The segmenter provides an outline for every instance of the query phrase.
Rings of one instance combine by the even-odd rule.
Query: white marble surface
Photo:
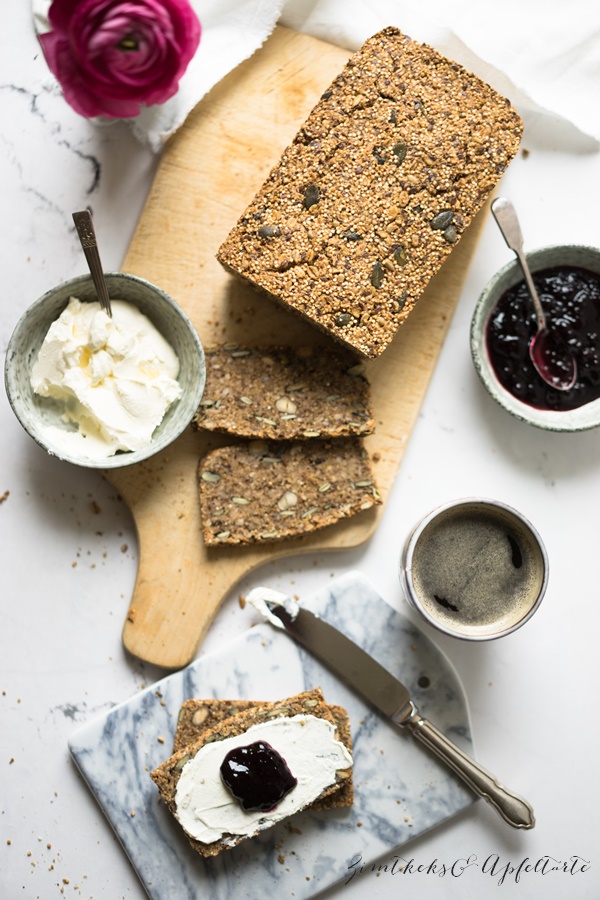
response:
[[[456,667],[467,692],[478,758],[534,804],[538,824],[532,833],[514,833],[482,802],[409,845],[416,864],[447,864],[469,857],[474,864],[461,875],[392,870],[393,859],[384,857],[388,872],[362,871],[346,888],[332,888],[327,896],[487,900],[498,895],[503,867],[550,856],[562,862],[576,856],[591,862],[589,870],[570,875],[561,871],[507,873],[502,885],[503,897],[592,900],[600,895],[600,866],[597,847],[597,775],[600,606],[597,575],[600,430],[574,435],[544,433],[512,419],[487,397],[473,369],[468,350],[468,329],[475,302],[486,281],[510,256],[492,221],[487,223],[425,401],[376,536],[360,550],[268,564],[227,598],[200,652],[216,649],[247,628],[249,618],[239,610],[238,593],[261,581],[275,588],[305,595],[350,569],[360,569],[391,604],[411,616],[401,595],[396,569],[400,543],[413,524],[434,505],[463,495],[493,496],[517,507],[540,529],[550,555],[550,586],[539,613],[520,632],[495,643],[474,646],[436,637]],[[141,900],[145,893],[101,812],[70,759],[66,741],[76,728],[157,680],[161,673],[125,656],[119,639],[136,572],[136,538],[127,509],[99,474],[71,468],[45,456],[17,425],[2,391],[0,398],[0,540],[2,567],[0,647],[0,896],[46,898],[61,894],[104,900]],[[157,161],[121,125],[99,130],[70,112],[52,85],[31,30],[27,5],[20,0],[3,0],[0,64],[0,194],[3,210],[1,336],[3,350],[19,314],[50,285],[83,271],[70,220],[71,211],[89,204],[95,211],[106,269],[118,269],[142,206]],[[598,244],[599,156],[589,143],[578,143],[567,129],[528,120],[524,149],[506,174],[501,190],[517,204],[529,248],[562,241]],[[483,869],[484,860],[499,856],[495,874]]]
[[[90,788],[111,823],[152,900],[170,900],[174,898],[234,900],[240,896],[260,897],[266,884],[277,898],[308,898],[330,886],[351,881],[357,866],[374,864],[383,854],[390,855],[417,836],[471,806],[477,799],[444,765],[418,745],[408,733],[393,726],[282,631],[265,623],[251,628],[215,652],[203,655],[191,665],[157,682],[79,729],[69,741],[71,751]],[[354,800],[352,808],[294,816],[292,832],[284,822],[215,860],[198,860],[163,804],[157,803],[158,792],[148,773],[170,755],[181,702],[191,697],[206,697],[278,700],[310,689],[319,684],[327,701],[345,707],[352,723]],[[473,754],[466,698],[452,665],[426,635],[379,597],[363,574],[348,572],[304,600],[303,604],[353,639],[407,686],[420,712],[437,726],[466,753]]]

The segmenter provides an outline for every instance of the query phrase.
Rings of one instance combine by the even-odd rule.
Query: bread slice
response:
[[[174,753],[189,745],[227,719],[249,709],[264,708],[272,708],[275,704],[271,702],[263,702],[251,700],[194,699],[185,700],[180,709],[178,719],[173,748]]]
[[[369,384],[363,374],[365,366],[356,356],[341,349],[337,352],[309,347],[248,347],[230,343],[205,349],[207,373],[203,398],[193,421],[195,429],[223,432],[249,438],[304,440],[316,437],[337,437],[368,434],[375,430]]]
[[[200,462],[199,486],[203,537],[206,545],[263,543],[301,536],[368,509],[382,501],[374,482],[367,454],[359,438],[341,438],[330,441],[313,441],[270,443],[258,441],[216,449],[207,454]]]
[[[158,787],[160,796],[173,815],[177,817],[176,794],[178,782],[185,764],[207,744],[243,734],[254,725],[283,717],[291,717],[302,714],[321,718],[335,725],[335,719],[319,687],[271,704],[243,709],[237,713],[219,721],[220,713],[214,704],[210,714],[214,724],[193,741],[174,752],[172,756],[151,772],[150,776]],[[203,857],[215,857],[224,850],[232,848],[247,838],[242,835],[224,834],[221,839],[210,843],[204,843],[185,833],[191,845]],[[324,789],[317,801],[330,797],[332,807],[349,805],[343,795],[335,802],[342,787],[351,775],[351,768],[337,771],[335,783]],[[343,740],[336,730],[336,740]]]
[[[263,708],[271,710],[277,705],[273,702],[245,700],[199,699],[193,698],[184,702],[180,709],[173,749],[174,753],[193,743],[227,719],[249,709]],[[321,800],[317,800],[310,805],[310,809],[326,809],[343,806],[352,806],[354,797],[352,770],[348,770],[349,774],[340,787],[339,791]],[[349,715],[343,707],[329,704],[328,707],[336,724],[338,738],[350,752],[352,745]]]

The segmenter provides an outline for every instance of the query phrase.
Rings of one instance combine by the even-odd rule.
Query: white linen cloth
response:
[[[190,0],[202,23],[202,37],[198,50],[182,80],[177,94],[163,105],[146,109],[130,123],[137,137],[157,152],[199,101],[220,80],[262,45],[277,23],[354,51],[365,39],[387,25],[395,25],[412,38],[428,43],[481,77],[510,99],[522,115],[545,117],[550,128],[559,128],[572,151],[597,150],[600,146],[600,3],[583,0],[507,0],[494,5],[476,0],[420,0],[417,12],[413,0],[242,0]],[[51,0],[32,0],[37,31],[48,30],[46,15]]]

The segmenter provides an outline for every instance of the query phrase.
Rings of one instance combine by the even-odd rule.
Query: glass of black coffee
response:
[[[407,600],[430,624],[446,634],[466,640],[478,641],[495,639],[513,632],[531,618],[543,599],[548,582],[548,557],[540,535],[527,519],[513,508],[495,500],[466,498],[448,503],[434,510],[418,524],[406,542],[401,558],[400,575]]]

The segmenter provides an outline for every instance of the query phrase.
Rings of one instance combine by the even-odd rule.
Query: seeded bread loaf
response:
[[[328,437],[368,434],[374,430],[369,383],[363,375],[365,365],[347,351],[325,352],[309,347],[245,347],[234,344],[226,344],[205,349],[207,374],[203,398],[193,423],[196,429],[224,432],[250,438],[280,439],[303,439],[317,436]]]
[[[366,41],[323,95],[269,177],[220,248],[216,257],[226,269],[239,275],[366,357],[377,358],[385,349],[492,190],[518,149],[523,123],[506,98],[459,65],[390,26]]]
[[[174,752],[172,756],[151,772],[150,776],[158,787],[160,797],[177,819],[176,790],[184,765],[206,745],[246,733],[252,726],[282,717],[291,718],[297,715],[308,715],[324,719],[335,726],[335,720],[318,687],[292,697],[262,706],[249,708],[218,722],[199,736],[196,740]],[[185,833],[187,838],[193,848],[204,857],[214,857],[224,850],[230,849],[246,839],[244,836],[225,834],[222,839],[211,843],[205,843]],[[351,767],[336,771],[335,782],[324,789],[318,800],[324,800],[329,796],[331,807],[348,805],[340,791],[351,776]],[[335,731],[335,739],[345,744],[344,737]]]
[[[200,462],[200,500],[203,537],[206,545],[262,543],[295,537],[324,527],[381,503],[381,497],[374,484],[367,454],[360,438],[341,438],[331,441],[273,442],[255,441],[217,449],[207,454]]]
[[[241,700],[198,699],[194,698],[186,701],[182,704],[179,714],[173,749],[174,753],[188,745],[192,744],[202,736],[226,720],[249,709],[263,708],[270,711],[277,705],[273,702]],[[310,806],[311,809],[328,809],[334,807],[349,806],[353,804],[354,793],[352,771],[349,769],[349,773],[340,786],[339,791],[323,799],[314,801]],[[350,723],[347,711],[341,706],[328,704],[328,708],[336,724],[338,739],[351,751],[352,747]]]

